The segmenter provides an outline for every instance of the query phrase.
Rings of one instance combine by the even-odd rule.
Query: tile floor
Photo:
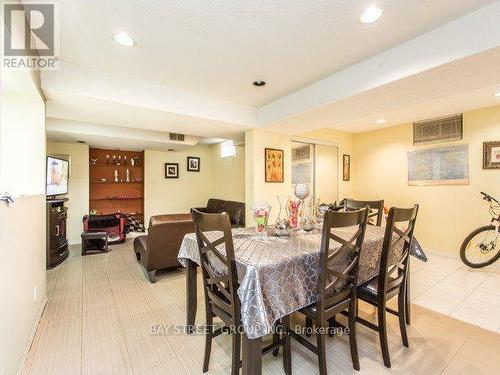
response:
[[[481,269],[473,269],[464,265],[460,260],[458,255],[446,254],[434,252],[429,254],[429,260],[426,264],[416,260],[412,261],[411,274],[411,283],[412,287],[411,298],[413,303],[460,320],[500,333],[500,263]]]
[[[132,241],[128,240],[125,244],[113,246],[110,253],[80,257],[78,247],[72,247],[70,257],[60,266],[48,272],[48,301],[22,372],[26,374],[201,374],[204,340],[202,336],[170,335],[150,335],[152,324],[183,324],[185,320],[185,273],[180,271],[161,276],[156,284],[150,284],[145,278],[132,250]],[[500,373],[500,363],[497,358],[500,347],[500,335],[417,305],[412,306],[412,323],[409,327],[410,348],[402,347],[397,318],[388,315],[389,343],[393,367],[389,370],[383,366],[377,334],[358,324],[358,343],[361,365],[360,374],[487,374]],[[456,262],[432,257],[428,265],[415,263],[412,269],[415,301],[424,302],[434,296],[440,307],[453,305],[448,314],[467,317],[471,311],[460,305],[469,298],[487,302],[492,288],[496,287],[496,302],[498,302],[498,287],[495,270],[487,274],[472,272],[471,281],[463,275],[469,271]],[[328,339],[328,371],[332,374],[359,374],[352,369],[347,336]],[[214,341],[209,374],[229,374],[231,346],[228,336],[221,336]],[[317,374],[317,360],[305,349],[293,341],[292,346],[293,368],[294,374]],[[268,355],[264,357],[263,374],[283,374],[281,355],[276,358]],[[459,285],[461,294],[454,300],[447,299],[441,291]],[[374,308],[360,304],[360,311],[366,318],[375,319]],[[203,324],[203,312],[199,309],[197,323]],[[441,287],[430,293],[434,286],[441,283]],[[446,270],[446,275],[440,275],[439,270]],[[200,287],[199,299],[203,298]]]

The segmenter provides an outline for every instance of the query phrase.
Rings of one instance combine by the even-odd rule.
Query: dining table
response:
[[[276,236],[271,232],[257,233],[254,228],[238,228],[232,230],[235,258],[239,284],[238,293],[241,304],[241,321],[244,331],[242,338],[242,374],[247,375],[262,374],[262,338],[271,332],[274,324],[279,319],[316,302],[318,282],[321,230],[306,232],[302,230],[295,231],[289,236]],[[195,233],[189,233],[183,238],[178,255],[178,260],[187,270],[186,285],[187,295],[186,300],[188,329],[194,326],[197,307],[197,268],[200,263],[199,251]],[[378,275],[385,230],[385,227],[368,225],[360,254],[358,281],[360,285]],[[348,241],[356,231],[357,227],[336,228],[333,233]],[[417,241],[413,241],[411,254],[421,259],[426,257]],[[336,257],[330,267],[342,271],[347,261],[341,257]],[[221,232],[204,232],[210,241],[221,237]],[[330,245],[332,250],[341,245],[331,240]],[[222,243],[217,247],[220,252],[226,254]],[[217,270],[217,262],[215,258],[212,266],[216,272],[223,269]],[[400,247],[397,251],[402,251],[402,240]]]

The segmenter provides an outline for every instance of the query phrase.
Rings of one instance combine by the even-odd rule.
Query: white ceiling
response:
[[[73,0],[60,2],[61,14],[61,60],[67,63],[120,76],[162,85],[172,88],[257,107],[375,55],[492,2],[492,0],[315,0],[258,0],[248,1],[152,0],[134,1],[112,0]],[[358,19],[363,10],[374,3],[383,8],[384,15],[378,22],[368,25],[361,24]],[[136,39],[137,48],[121,48],[112,41],[111,34],[124,30]],[[269,83],[263,88],[252,87],[251,82],[263,79]]]
[[[370,0],[300,1],[270,0],[205,2],[197,0],[160,1],[74,0],[61,2],[61,67],[58,71],[42,73],[42,86],[47,98],[47,115],[52,121],[65,120],[48,132],[48,138],[98,140],[81,125],[69,129],[71,121],[109,127],[119,135],[116,126],[156,132],[160,139],[170,132],[179,132],[206,139],[225,138],[242,139],[245,130],[254,127],[265,127],[276,131],[295,135],[311,130],[327,127],[356,132],[498,104],[493,95],[500,87],[500,0]],[[384,13],[380,20],[370,25],[362,25],[358,20],[363,10],[374,3],[383,8]],[[119,47],[110,37],[117,31],[125,31],[137,40],[135,48]],[[148,135],[141,145],[159,148],[169,147],[164,142],[154,145]],[[258,88],[251,85],[252,80],[268,81],[266,86]],[[114,143],[118,142],[107,134],[99,139]],[[380,117],[388,121],[380,126],[374,122]]]

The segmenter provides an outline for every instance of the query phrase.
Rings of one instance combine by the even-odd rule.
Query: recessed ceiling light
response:
[[[136,44],[135,40],[126,33],[124,32],[118,32],[118,33],[112,35],[113,40],[118,44],[122,46],[129,47],[135,46]]]
[[[500,98],[500,91],[498,92],[494,95],[494,96],[498,98]]]
[[[364,11],[360,17],[360,21],[363,23],[368,24],[376,21],[381,17],[383,12],[382,9],[375,6],[373,6],[368,8]]]
[[[267,83],[264,81],[254,81],[253,84],[255,86],[260,87],[265,85]]]
[[[382,124],[386,123],[386,120],[384,119],[379,119],[375,122],[378,124]]]

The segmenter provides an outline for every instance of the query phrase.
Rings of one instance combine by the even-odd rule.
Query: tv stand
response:
[[[47,199],[46,209],[47,227],[46,260],[46,268],[50,269],[62,263],[69,256],[69,251],[66,228],[67,212],[67,207],[64,206],[64,202],[68,201],[68,198],[53,198],[51,197]]]

